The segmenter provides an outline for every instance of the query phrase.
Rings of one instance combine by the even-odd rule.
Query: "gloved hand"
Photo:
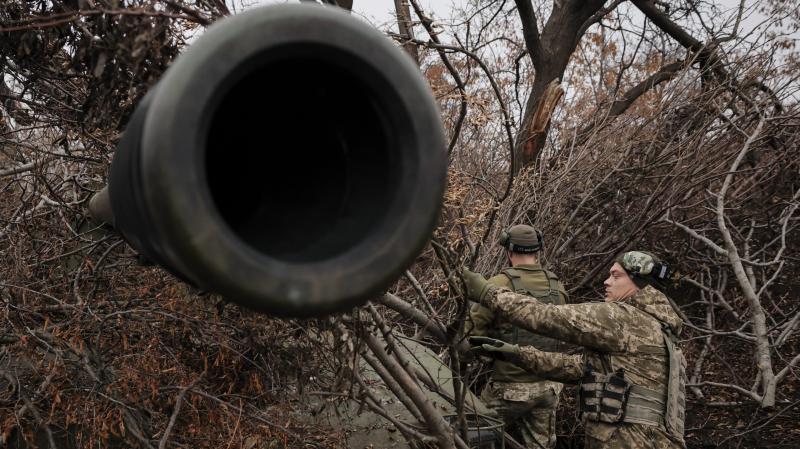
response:
[[[466,294],[468,299],[484,304],[487,304],[491,292],[495,289],[484,277],[477,273],[471,271],[465,267],[462,270],[462,274],[467,290]]]
[[[518,345],[510,344],[500,340],[488,337],[478,336],[469,336],[468,340],[471,346],[470,351],[477,355],[486,356],[491,358],[518,364],[521,362],[520,349]]]

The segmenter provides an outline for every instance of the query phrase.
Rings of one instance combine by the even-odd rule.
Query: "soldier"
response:
[[[478,274],[463,270],[469,298],[478,301],[513,323],[535,332],[585,347],[583,354],[575,355],[544,352],[532,347],[521,347],[484,337],[473,337],[470,341],[478,351],[500,359],[515,363],[545,378],[567,383],[580,383],[580,408],[585,424],[587,449],[602,448],[685,448],[683,437],[685,389],[685,360],[675,341],[682,323],[662,291],[662,283],[668,276],[668,266],[651,253],[631,251],[617,257],[605,282],[605,302],[562,305],[544,304],[489,283]]]
[[[507,431],[524,442],[528,448],[553,449],[556,443],[555,422],[558,398],[564,384],[545,380],[507,361],[497,360],[493,363],[490,380],[481,393],[481,399],[503,419]],[[504,247],[511,266],[488,281],[491,285],[516,292],[531,301],[535,298],[542,303],[566,304],[567,294],[555,274],[542,268],[538,259],[538,253],[542,247],[542,234],[528,225],[516,225],[501,234],[500,245]],[[542,351],[559,351],[559,342],[553,339],[534,334],[511,324],[488,308],[476,303],[470,311],[471,322],[466,322],[465,333],[477,336],[488,336],[515,344],[530,346]]]

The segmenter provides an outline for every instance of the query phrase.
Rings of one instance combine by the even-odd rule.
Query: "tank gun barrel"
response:
[[[391,284],[421,251],[437,221],[446,179],[445,138],[438,109],[428,86],[411,59],[379,32],[336,8],[299,4],[285,4],[252,9],[215,23],[173,63],[136,109],[116,150],[109,175],[108,200],[93,200],[95,210],[109,210],[105,217],[138,252],[186,281],[253,309],[282,316],[314,316],[344,310],[359,304]]]

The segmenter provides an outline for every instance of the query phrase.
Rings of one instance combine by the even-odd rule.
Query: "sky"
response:
[[[353,13],[378,26],[390,23],[394,24],[394,0],[353,0]],[[454,5],[462,5],[467,3],[467,0],[418,0],[419,5],[436,18],[445,20],[449,18]],[[717,3],[732,11],[739,6],[741,0],[716,0]],[[753,14],[747,21],[751,28],[763,18],[763,15],[757,14]],[[257,4],[283,3],[287,0],[250,0]],[[751,7],[759,2],[759,0],[745,0],[746,7]]]
[[[357,16],[382,30],[387,29],[396,29],[395,9],[394,0],[353,0],[353,15]],[[446,22],[451,18],[453,9],[459,6],[467,4],[468,0],[417,0],[421,7],[435,19]],[[756,10],[760,0],[745,0],[745,7],[748,12],[741,25],[739,35],[746,35],[767,18]],[[716,2],[729,12],[725,16],[735,17],[735,12],[739,6],[741,0],[717,0]],[[282,3],[287,0],[251,0],[258,4]],[[790,34],[788,38],[800,43],[800,30]],[[705,36],[696,36],[702,41]],[[441,36],[444,41],[448,40],[446,36]]]
[[[394,0],[353,0],[353,14],[363,19],[379,28],[383,28],[387,24],[395,24],[395,19],[394,12],[395,8],[394,4]],[[451,9],[453,4],[463,4],[466,0],[418,0],[418,2],[425,11],[433,14],[435,18],[441,19],[445,19],[449,18]],[[250,0],[257,4],[264,4],[283,3],[287,0]]]
[[[361,17],[380,28],[387,24],[394,24],[394,0],[354,0],[353,13]],[[419,4],[427,12],[432,13],[434,17],[443,20],[449,19],[454,5],[463,5],[466,0],[419,0]],[[742,31],[748,32],[766,17],[755,11],[742,22]],[[717,0],[717,3],[722,5],[733,13],[739,6],[741,0]],[[749,8],[758,3],[758,0],[745,0],[745,6]],[[800,32],[795,32],[792,36],[800,41]]]
[[[394,0],[354,0],[353,13],[364,18],[369,22],[379,27],[386,23],[393,23],[395,19],[394,14],[395,7]],[[459,3],[465,3],[459,0],[420,0],[419,4],[425,11],[433,14],[435,18],[444,19],[449,17],[454,2]]]

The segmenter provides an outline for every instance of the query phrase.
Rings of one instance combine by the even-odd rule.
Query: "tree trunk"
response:
[[[412,41],[414,38],[408,0],[394,0],[399,33],[403,40],[403,47],[419,66],[419,58],[416,45]]]
[[[514,168],[515,175],[524,167],[534,164],[545,143],[550,126],[550,118],[557,102],[563,92],[558,86],[573,53],[586,29],[609,11],[602,10],[604,0],[568,0],[554,2],[552,12],[540,35],[537,20],[530,0],[516,0],[523,27],[523,33],[528,51],[535,70],[535,77],[515,141]]]

